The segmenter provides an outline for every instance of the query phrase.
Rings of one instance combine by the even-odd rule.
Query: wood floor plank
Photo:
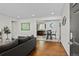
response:
[[[32,51],[33,52],[29,55],[34,56],[67,56],[67,55],[61,43],[57,42],[45,42],[45,46],[42,48],[41,48],[38,40],[36,44],[36,49]]]

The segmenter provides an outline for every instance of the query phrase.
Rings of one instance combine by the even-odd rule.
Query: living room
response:
[[[0,49],[1,53],[0,55],[9,55],[7,56],[11,55],[15,56],[19,55],[23,56],[21,55],[28,55],[31,51],[31,55],[34,56],[47,56],[45,55],[52,56],[63,56],[63,55],[65,56],[70,55],[70,45],[69,47],[68,43],[70,39],[69,30],[70,32],[69,22],[70,18],[69,20],[69,4],[67,3],[68,4],[60,3],[61,4],[57,3],[53,4],[54,3],[47,4],[49,3],[44,4],[40,3],[34,4],[28,3],[30,4],[25,3],[27,4],[18,3],[20,4],[14,3],[16,4],[10,4],[2,3],[4,4],[0,4],[0,33],[1,31],[0,38],[0,46],[2,47],[4,47]],[[38,28],[37,30],[38,26],[36,25],[40,23],[45,23],[45,24],[49,23],[49,25],[46,25],[46,29],[44,31],[50,30],[49,27],[50,25],[51,29],[51,30],[55,30],[54,33],[55,34],[51,34],[49,35],[44,33],[45,34],[40,35],[36,34],[38,33]],[[66,24],[64,25],[62,25],[62,22],[63,16],[66,16],[67,20],[66,19]],[[26,41],[22,39],[26,39],[27,37],[27,41],[30,37],[31,40],[26,43],[27,42],[23,42]],[[16,43],[18,38],[20,42],[19,44],[21,45],[19,45],[14,43]],[[58,45],[58,48],[54,48],[53,49],[53,45],[57,47]],[[46,48],[44,48],[47,43],[48,45]],[[5,46],[8,44],[9,46]],[[51,35],[54,35],[54,37],[52,36]],[[44,49],[48,48],[47,49],[47,50]],[[43,28],[42,26],[41,28]],[[44,39],[45,37],[45,41]],[[13,44],[11,43],[13,42]],[[12,45],[14,44],[16,45]],[[51,46],[52,48],[50,48]],[[50,38],[51,37],[53,38]],[[41,40],[42,39],[44,40]],[[13,47],[10,47],[11,46]],[[49,49],[48,47],[49,46]],[[5,48],[6,47],[6,50]],[[7,48],[8,47],[10,48]],[[34,49],[36,50],[33,50]],[[53,53],[50,53],[51,52]]]

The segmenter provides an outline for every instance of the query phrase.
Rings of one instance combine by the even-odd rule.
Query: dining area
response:
[[[59,30],[60,32],[59,22],[57,21],[47,21],[46,20],[39,22],[37,25],[37,40],[52,41],[59,41],[60,39],[59,40],[60,34]]]

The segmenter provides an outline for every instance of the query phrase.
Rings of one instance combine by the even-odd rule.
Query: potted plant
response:
[[[8,34],[10,34],[10,31],[8,27],[6,27],[8,26],[4,27],[4,32],[7,36],[6,40],[10,39],[8,38]]]

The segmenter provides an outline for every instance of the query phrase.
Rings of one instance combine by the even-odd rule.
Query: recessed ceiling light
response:
[[[36,14],[32,14],[33,18],[35,15]]]
[[[53,15],[56,13],[52,12],[50,13]]]
[[[17,16],[17,18],[22,18],[19,16]]]

